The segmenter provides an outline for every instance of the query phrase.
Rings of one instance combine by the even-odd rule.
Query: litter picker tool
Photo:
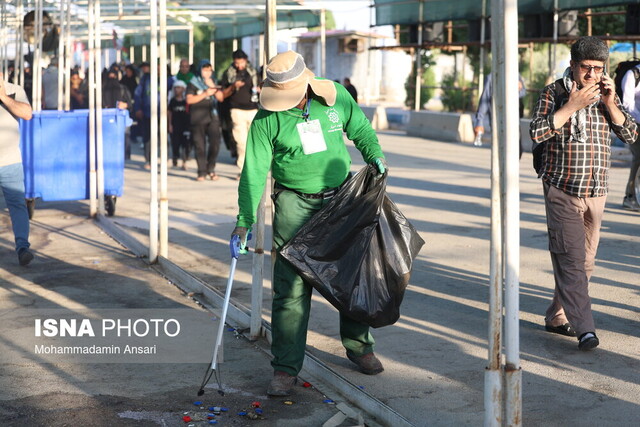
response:
[[[204,393],[204,388],[213,375],[215,376],[218,386],[218,393],[224,397],[224,393],[217,367],[218,352],[222,342],[225,324],[235,272],[239,255],[248,253],[246,241],[242,244],[238,235],[234,235],[230,243],[231,261],[229,276],[226,287],[225,297],[224,300],[214,347],[211,365],[206,372],[197,395],[201,397]],[[251,233],[248,233],[247,241],[251,239]]]

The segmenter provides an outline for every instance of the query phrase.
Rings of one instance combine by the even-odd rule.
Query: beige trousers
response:
[[[237,144],[237,166],[242,170],[244,164],[247,138],[250,126],[258,110],[243,110],[234,108],[230,110],[232,123],[233,124],[232,131],[233,136]]]
[[[607,196],[587,198],[580,198],[569,195],[547,183],[543,182],[551,258],[554,272],[555,286],[554,297],[546,312],[545,322],[556,325],[569,321],[579,336],[586,332],[595,332],[595,326],[592,314],[590,297],[588,291],[589,281],[594,268],[596,254],[599,242],[601,224]]]

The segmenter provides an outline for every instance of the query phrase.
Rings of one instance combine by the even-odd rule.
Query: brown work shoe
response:
[[[272,379],[267,390],[267,395],[272,396],[287,396],[291,394],[293,387],[297,381],[297,377],[282,371],[275,371]]]
[[[373,352],[360,356],[353,356],[347,353],[348,358],[353,362],[359,367],[361,372],[368,375],[375,375],[383,371],[384,369],[380,361]]]

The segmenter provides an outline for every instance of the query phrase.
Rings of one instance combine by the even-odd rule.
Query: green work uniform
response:
[[[351,160],[344,141],[343,132],[353,141],[367,163],[383,156],[376,134],[364,114],[343,86],[335,84],[337,92],[336,104],[328,107],[322,98],[313,96],[304,111],[296,108],[281,112],[259,110],[251,126],[247,142],[246,158],[239,186],[239,212],[237,226],[250,228],[255,221],[255,214],[266,183],[267,174],[270,168],[274,179],[289,190],[281,190],[274,194],[275,214],[273,224],[274,247],[278,252],[318,210],[330,200],[305,197],[299,193],[314,194],[339,187],[348,176]],[[312,289],[278,253],[275,261],[273,278],[272,339],[273,369],[297,375],[303,364]],[[374,343],[368,326],[340,315],[340,332],[343,344],[350,355],[359,356],[372,352]],[[316,132],[310,138],[300,126],[301,122],[309,124]]]

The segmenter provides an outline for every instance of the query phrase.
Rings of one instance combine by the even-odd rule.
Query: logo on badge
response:
[[[336,112],[335,108],[331,108],[326,111],[326,115],[327,114],[329,120],[333,123],[338,123],[340,120],[340,118],[337,111]]]

